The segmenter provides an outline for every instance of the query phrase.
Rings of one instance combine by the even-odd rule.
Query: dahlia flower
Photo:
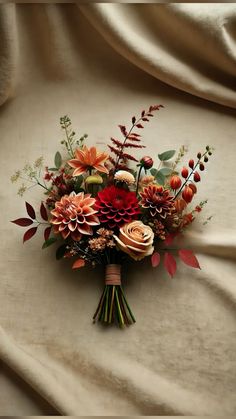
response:
[[[94,209],[95,199],[89,194],[85,194],[82,192],[76,194],[73,192],[69,195],[64,195],[60,201],[55,202],[55,209],[51,211],[52,216],[51,222],[54,227],[54,232],[57,234],[61,234],[64,240],[65,239],[70,236],[73,240],[78,241],[81,239],[82,235],[92,235],[93,232],[92,227],[100,224],[99,220],[96,214],[98,212]]]
[[[170,195],[169,191],[161,186],[155,185],[150,185],[144,188],[140,195],[142,199],[141,200],[140,204],[143,208],[148,209],[152,217],[159,217],[164,219],[171,214],[174,208],[174,198]]]
[[[110,228],[119,227],[137,218],[137,216],[140,212],[139,208],[138,201],[134,192],[130,192],[122,188],[119,188],[113,185],[105,188],[101,191],[98,194],[95,207],[98,211],[98,216],[101,223],[106,224]]]
[[[108,160],[108,154],[103,152],[99,152],[95,147],[88,148],[84,145],[83,149],[76,149],[75,154],[75,159],[72,159],[68,161],[68,163],[71,167],[75,169],[73,173],[73,176],[78,176],[91,169],[95,169],[99,172],[107,173],[108,175],[108,170],[104,165],[105,161]]]

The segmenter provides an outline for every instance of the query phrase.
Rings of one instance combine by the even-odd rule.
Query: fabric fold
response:
[[[160,80],[176,88],[200,97],[232,108],[236,108],[236,70],[235,47],[236,43],[235,34],[232,28],[236,25],[236,9],[234,5],[227,5],[221,4],[216,7],[213,14],[208,5],[193,4],[189,5],[173,4],[166,5],[162,4],[136,4],[89,4],[78,6],[90,22],[116,51],[143,70]]]

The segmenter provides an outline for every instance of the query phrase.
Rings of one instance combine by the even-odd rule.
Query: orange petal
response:
[[[82,267],[85,266],[85,261],[82,259],[77,259],[74,263],[72,267],[72,269],[77,269]]]

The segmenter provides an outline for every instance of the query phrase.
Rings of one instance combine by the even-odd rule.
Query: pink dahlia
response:
[[[107,225],[111,230],[115,227],[120,227],[127,223],[131,222],[133,220],[137,219],[137,217],[140,212],[138,201],[134,192],[128,191],[122,188],[119,188],[115,186],[110,186],[105,188],[101,191],[98,194],[95,207],[98,211],[98,215],[100,222]]]
[[[52,216],[51,223],[53,224],[55,234],[60,233],[64,239],[70,236],[73,240],[78,241],[81,239],[82,235],[92,235],[93,232],[92,227],[100,224],[99,220],[96,214],[97,210],[94,209],[95,199],[89,194],[84,194],[84,192],[77,193],[73,192],[69,195],[64,195],[61,199],[55,203],[55,209],[51,211]]]

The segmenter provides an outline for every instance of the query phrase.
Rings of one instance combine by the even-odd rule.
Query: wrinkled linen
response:
[[[235,254],[236,247],[234,178],[236,149],[235,136],[235,15],[235,5],[159,5],[46,5],[17,5],[0,5],[0,110],[1,154],[0,177],[1,181],[0,320],[0,415],[234,415],[236,411],[235,391],[236,385],[235,339],[236,335],[235,309],[236,305]],[[99,148],[104,148],[111,135],[118,135],[117,124],[128,123],[132,115],[154,103],[161,103],[165,106],[142,132],[147,148],[144,153],[156,157],[157,153],[184,144],[190,148],[185,159],[192,157],[208,143],[216,148],[198,187],[199,191],[195,202],[209,198],[208,203],[181,246],[194,248],[203,270],[192,270],[178,262],[178,273],[174,279],[168,278],[163,268],[151,269],[149,260],[126,266],[123,280],[126,293],[138,322],[126,330],[93,325],[91,319],[103,287],[103,269],[71,271],[71,261],[55,261],[55,248],[41,249],[43,234],[42,230],[29,242],[22,245],[23,229],[10,224],[11,220],[25,215],[24,199],[37,206],[43,198],[42,190],[31,189],[22,200],[16,193],[18,188],[8,180],[15,170],[44,154],[46,164],[52,165],[55,152],[60,147],[61,132],[58,124],[60,116],[68,114],[78,135],[88,132],[88,144],[96,143]],[[204,220],[212,215],[212,221],[203,226]]]

